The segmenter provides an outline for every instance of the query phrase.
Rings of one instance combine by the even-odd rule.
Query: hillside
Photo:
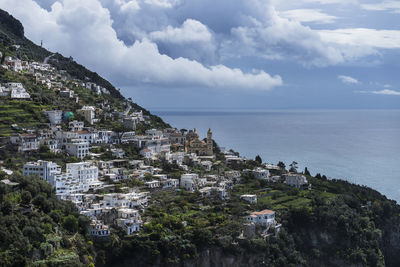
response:
[[[23,60],[42,62],[48,57],[48,63],[60,71],[63,71],[73,79],[80,81],[93,83],[105,88],[109,91],[110,95],[97,95],[83,87],[79,87],[75,89],[82,100],[80,104],[87,104],[91,105],[105,100],[110,101],[115,109],[121,111],[125,109],[128,102],[133,109],[138,111],[142,111],[144,115],[149,116],[153,127],[168,127],[158,116],[153,115],[147,110],[129,100],[125,99],[117,89],[109,82],[97,74],[87,69],[70,58],[67,58],[58,53],[53,53],[35,44],[24,36],[24,29],[20,22],[3,10],[0,10],[0,50],[2,53],[1,64],[9,56]],[[24,74],[18,74],[2,69],[0,71],[0,82],[22,82],[28,91],[32,96],[32,101],[28,103],[25,101],[7,101],[7,103],[1,100],[0,115],[0,136],[7,136],[16,132],[10,124],[19,123],[20,128],[33,128],[38,127],[47,121],[42,112],[48,108],[75,111],[78,107],[65,102],[52,90],[35,82],[34,77]],[[65,86],[72,86],[70,83]]]

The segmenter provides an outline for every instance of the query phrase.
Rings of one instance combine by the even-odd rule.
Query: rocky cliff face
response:
[[[251,254],[245,253],[247,254],[241,253],[236,255],[232,255],[224,254],[220,248],[210,248],[201,252],[196,260],[192,260],[184,262],[183,265],[185,267],[232,267],[257,266],[265,266],[264,261],[264,254]]]

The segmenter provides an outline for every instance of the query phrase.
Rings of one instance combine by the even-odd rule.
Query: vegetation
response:
[[[35,177],[25,177],[18,175],[14,175],[9,178],[18,185],[12,186],[0,183],[0,241],[0,261],[2,266],[25,266],[29,265],[52,266],[86,266],[90,263],[89,256],[94,253],[86,238],[89,219],[79,214],[74,204],[70,202],[59,201],[55,195],[50,184]]]

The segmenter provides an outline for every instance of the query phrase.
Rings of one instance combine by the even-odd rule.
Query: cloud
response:
[[[359,82],[358,80],[352,77],[343,75],[339,75],[338,78],[342,83],[349,84],[358,84]]]
[[[290,10],[279,12],[279,15],[285,18],[298,21],[301,22],[313,22],[321,24],[329,24],[334,23],[337,18],[337,17],[329,15],[325,13],[321,12],[321,10],[319,9],[294,9]]]
[[[384,90],[368,91],[354,91],[358,93],[372,94],[383,95],[396,96],[400,96],[400,91],[398,91],[387,89],[382,89]]]
[[[374,48],[391,49],[400,49],[400,30],[380,30],[364,28],[349,28],[347,29],[325,30],[318,31],[319,34],[324,42],[331,43],[342,45],[346,45],[356,47]]]
[[[211,42],[212,38],[212,34],[209,31],[205,25],[198,21],[191,19],[186,19],[181,28],[173,28],[172,26],[168,26],[167,28],[162,31],[154,31],[149,34],[152,40],[168,42],[169,43],[175,43],[182,44],[180,43],[201,42]]]
[[[361,7],[366,10],[375,11],[387,11],[389,10],[393,12],[394,13],[400,13],[400,1],[383,1],[379,3],[367,4],[361,4]]]
[[[96,2],[105,11],[109,27],[114,31],[118,39],[127,47],[133,46],[136,42],[141,42],[145,39],[157,45],[158,52],[175,60],[183,58],[201,63],[205,68],[248,57],[269,60],[292,61],[307,67],[352,64],[361,61],[376,63],[383,57],[382,49],[400,49],[400,30],[380,30],[361,28],[335,29],[337,17],[326,13],[326,4],[344,5],[359,5],[358,1],[344,0],[304,0],[299,4],[291,4],[297,7],[304,6],[308,8],[294,8],[284,11],[277,11],[276,6],[283,5],[275,0],[242,0],[238,1],[224,0],[88,0],[88,3]],[[24,0],[18,1],[0,0],[5,8],[10,8],[18,2],[26,3],[34,0]],[[51,8],[48,16],[54,16],[48,23],[60,28],[59,19]],[[76,9],[85,8],[86,2],[71,0]],[[53,29],[52,33],[69,39],[62,31]],[[43,27],[40,22],[36,22],[31,19],[32,27]],[[65,6],[68,1],[60,0],[55,5]],[[35,0],[48,5],[51,0]],[[48,35],[41,33],[43,37],[34,40],[47,39]],[[35,19],[42,16],[42,11],[38,11],[39,16],[32,15]],[[309,23],[318,29],[303,25],[303,23]],[[323,24],[328,24],[329,29],[321,29]],[[312,8],[316,4],[320,4],[319,9]],[[63,29],[68,32],[67,25],[62,25]],[[37,33],[26,30],[32,36]],[[86,21],[83,16],[77,20]],[[21,13],[21,17],[27,16]]]
[[[391,95],[400,96],[400,91],[391,90],[387,89],[383,89],[385,90],[374,91],[370,92],[374,94],[385,95]]]
[[[323,5],[330,4],[339,4],[346,5],[357,4],[360,2],[357,0],[302,0],[305,2],[314,3],[325,4]]]
[[[277,75],[272,76],[263,71],[257,70],[246,73],[236,68],[232,69],[221,64],[206,66],[196,61],[181,57],[175,58],[160,53],[157,44],[145,37],[128,46],[118,39],[115,31],[112,27],[112,22],[109,10],[103,7],[98,0],[67,0],[54,3],[48,12],[31,0],[14,1],[10,0],[0,0],[0,7],[4,8],[20,19],[27,28],[26,34],[36,42],[44,40],[46,46],[54,51],[59,51],[67,56],[71,55],[81,63],[115,81],[120,85],[127,84],[148,85],[162,87],[206,87],[213,88],[267,90],[283,84],[281,77]],[[181,29],[168,28],[165,32],[159,32],[156,37],[166,40],[174,40],[178,38],[180,42],[194,41],[199,38],[211,38],[206,34],[206,29],[199,23],[192,20],[184,22]],[[152,0],[146,0],[147,3],[163,8],[169,8],[170,1]],[[41,20],[37,19],[39,14]]]

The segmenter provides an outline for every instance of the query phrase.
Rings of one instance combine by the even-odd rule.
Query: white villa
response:
[[[307,184],[308,182],[305,176],[300,174],[288,174],[287,176],[286,174],[286,179],[285,181],[287,185],[292,186],[298,188],[302,187],[302,186]]]
[[[243,194],[245,195],[241,195],[240,198],[241,199],[242,199],[252,204],[257,203],[257,195],[249,194]]]
[[[253,212],[248,216],[246,218],[247,222],[251,223],[252,222],[256,224],[259,224],[264,226],[268,226],[275,223],[275,212],[271,210],[266,210],[268,209],[260,211]]]

